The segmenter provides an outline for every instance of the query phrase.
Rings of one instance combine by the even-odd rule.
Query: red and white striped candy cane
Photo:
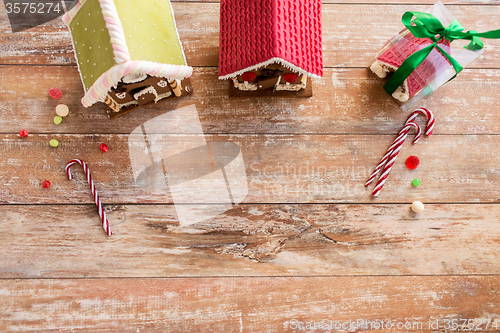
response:
[[[94,197],[95,202],[97,206],[99,215],[101,217],[102,223],[103,228],[108,236],[112,235],[107,217],[100,200],[96,189],[93,181],[88,167],[86,163],[80,159],[74,159],[67,163],[65,169],[66,173],[69,180],[71,180],[72,176],[70,171],[70,167],[74,164],[78,163],[82,166],[85,173],[92,192]]]
[[[411,113],[409,117],[406,122],[407,125],[409,122],[413,122],[415,119],[419,114],[423,114],[427,116],[427,123],[426,130],[425,134],[428,136],[432,135],[433,130],[435,121],[435,119],[432,112],[429,110],[425,108],[419,108]]]
[[[408,130],[400,142],[395,147],[388,159],[387,163],[384,168],[376,185],[372,194],[375,198],[378,196],[384,185],[395,161],[398,154],[409,132],[409,128]],[[421,133],[420,126],[415,123],[411,122],[404,127],[405,130],[408,127],[412,127],[416,129],[417,133]]]
[[[382,158],[371,175],[369,179],[365,184],[365,186],[369,186],[373,181],[376,177],[379,172],[384,166],[396,147],[402,144],[406,138],[410,130],[413,126],[408,123],[400,131],[393,143],[388,149],[386,153]],[[421,136],[421,130],[419,126],[418,126],[417,130],[416,134],[413,141],[414,144],[418,142]]]
[[[405,125],[409,124],[409,123],[414,121],[419,114],[423,114],[427,116],[428,122],[427,120],[426,135],[428,136],[432,135],[432,132],[434,127],[435,119],[432,112],[425,108],[419,108],[411,113],[407,120],[406,119]],[[369,186],[374,180],[379,172],[383,167],[386,164],[387,160],[392,153],[395,146],[397,146],[398,142],[404,134],[402,129],[393,144],[389,147],[386,153],[382,158],[371,175],[369,179],[365,184],[365,186]],[[412,143],[417,143],[421,135],[421,131],[419,130]]]

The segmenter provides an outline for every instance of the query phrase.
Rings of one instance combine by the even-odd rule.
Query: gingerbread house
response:
[[[112,117],[149,104],[155,103],[166,98],[182,96],[191,92],[190,86],[181,81],[192,75],[192,68],[187,66],[185,57],[175,24],[174,16],[169,0],[80,0],[77,5],[63,16],[63,21],[68,25],[72,37],[76,60],[86,94],[82,99],[82,103],[86,108],[97,102],[104,102],[112,109],[107,112]]]
[[[263,90],[296,92],[305,90],[311,83],[308,78],[318,78],[323,75],[321,17],[321,0],[221,0],[220,13],[220,36],[219,79],[229,79],[231,88],[247,92]]]

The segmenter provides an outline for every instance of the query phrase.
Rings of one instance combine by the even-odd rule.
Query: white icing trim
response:
[[[287,82],[284,84],[277,84],[275,89],[277,90],[275,91],[298,91],[306,88],[307,81],[307,77],[305,76],[303,76],[301,82],[297,83],[292,83]]]
[[[272,64],[279,64],[293,71],[301,74],[307,76],[314,78],[320,78],[320,76],[308,72],[295,65],[294,65],[289,62],[278,57],[274,57],[261,63],[248,67],[233,73],[222,76],[219,76],[219,80],[223,80],[236,77],[248,71],[252,71],[262,67],[266,67]]]
[[[169,84],[168,82],[164,80],[160,80],[157,84],[158,86],[162,88],[166,88]]]
[[[233,84],[235,87],[236,88],[243,91],[254,91],[258,89],[257,83],[252,83],[245,81],[242,83],[239,82],[237,78],[232,78]]]
[[[121,93],[115,93],[115,96],[119,99],[125,99],[127,96],[127,92],[123,92]]]
[[[134,100],[126,103],[120,104],[113,99],[109,94],[108,96],[112,102],[113,101],[121,110],[124,107],[131,106],[129,105],[137,104],[137,106],[139,106],[138,102]],[[112,110],[115,112],[120,112],[118,111]]]
[[[172,92],[166,92],[166,93],[158,95],[159,96],[155,99],[155,103],[158,102],[158,101],[168,97],[172,95]]]
[[[125,107],[135,104],[139,107],[139,103],[135,100],[122,104],[120,104],[113,99],[109,94],[108,96],[112,102],[114,102],[120,109],[120,110]],[[158,95],[159,96],[155,99],[155,103],[159,101],[172,95],[172,92],[166,92],[166,93]],[[112,110],[114,111],[112,112],[120,112],[118,111]]]
[[[136,83],[141,82],[147,79],[147,75],[142,73],[136,73],[134,74],[130,74],[122,78],[122,82],[128,84],[132,83]]]
[[[135,100],[137,100],[143,95],[150,93],[154,95],[156,100],[157,97],[158,99],[158,95],[157,92],[155,88],[151,86],[148,87],[140,91],[133,96]]]

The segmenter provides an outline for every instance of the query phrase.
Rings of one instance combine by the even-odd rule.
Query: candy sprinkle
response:
[[[413,169],[417,168],[420,163],[419,158],[415,156],[409,156],[406,161],[406,164],[409,169]]]
[[[49,89],[49,95],[55,99],[58,99],[62,97],[62,92],[58,89],[53,87]]]
[[[59,143],[56,139],[52,139],[49,141],[49,145],[52,147],[58,147]]]
[[[28,130],[21,130],[19,133],[20,137],[27,137],[29,134]]]
[[[69,109],[67,105],[63,104],[60,104],[56,106],[56,114],[59,116],[64,117],[68,115],[69,113]]]
[[[108,146],[106,144],[102,143],[99,145],[100,150],[104,152],[107,152],[108,150]]]
[[[46,180],[44,182],[43,180],[42,187],[45,188],[50,188],[51,184],[50,181]]]
[[[412,185],[416,187],[420,185],[421,184],[421,180],[419,179],[415,179],[412,181]]]
[[[60,116],[55,116],[53,120],[54,124],[56,124],[56,125],[61,123],[62,121],[62,117]]]
[[[412,203],[411,208],[415,213],[420,213],[424,211],[424,205],[423,203],[419,201],[416,201]]]

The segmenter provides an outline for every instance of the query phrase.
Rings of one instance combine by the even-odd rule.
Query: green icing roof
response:
[[[100,5],[98,0],[87,0],[80,9],[69,25],[73,39],[76,56],[84,85],[87,91],[91,87],[94,82],[105,72],[115,65],[113,50],[110,41],[110,37],[103,18]]]
[[[115,5],[122,24],[127,45],[132,60],[144,60],[169,64],[182,65],[186,65],[177,33],[171,7],[168,0],[114,0]]]

